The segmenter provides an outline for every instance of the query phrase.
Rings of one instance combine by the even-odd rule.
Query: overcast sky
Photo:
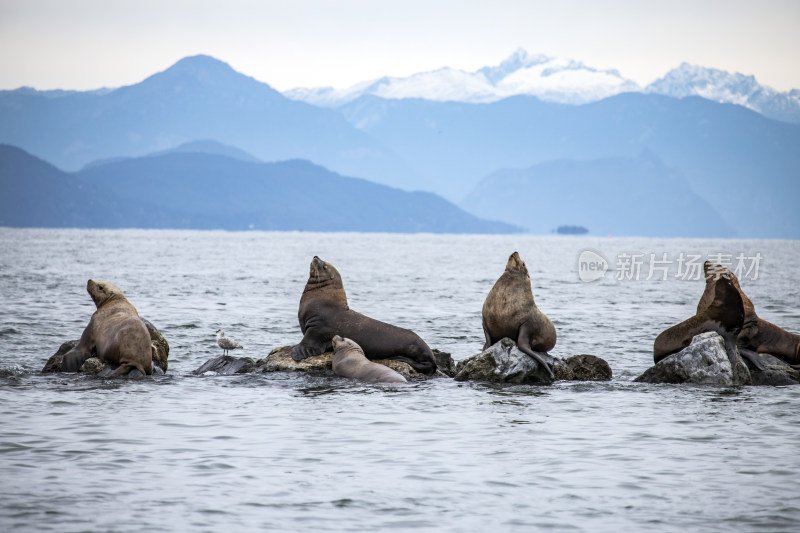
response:
[[[133,84],[189,55],[207,54],[230,64],[233,68],[281,90],[297,87],[324,86],[343,87],[385,75],[402,76],[446,66],[472,71],[484,66],[497,64],[521,46],[528,52],[578,60],[597,69],[618,69],[622,75],[644,86],[684,62],[757,76],[758,82],[783,91],[800,87],[800,0],[662,0],[564,1],[501,0],[489,1],[452,0],[308,0],[284,1],[226,0],[219,3],[205,0],[0,0],[0,90],[28,86],[40,89],[89,89]]]

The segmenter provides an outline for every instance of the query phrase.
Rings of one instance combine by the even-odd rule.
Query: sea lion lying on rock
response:
[[[547,316],[539,310],[534,301],[528,269],[518,253],[514,252],[510,255],[504,272],[494,285],[487,296],[482,309],[482,323],[486,341],[483,348],[484,351],[505,337],[515,340],[520,350],[537,361],[549,374],[551,378],[555,377],[551,367],[537,352],[548,352],[556,345],[556,329]]]
[[[152,374],[152,362],[154,348],[151,344],[151,337],[146,326],[140,318],[136,309],[127,299],[121,290],[112,283],[104,281],[96,282],[90,279],[87,284],[87,290],[97,308],[84,331],[77,345],[64,355],[61,368],[65,372],[77,372],[88,358],[97,357],[108,364],[119,365],[111,376],[125,375],[134,368],[147,375]]]
[[[338,335],[332,338],[334,353],[332,366],[335,373],[339,376],[358,379],[370,383],[407,383],[406,379],[396,371],[386,366],[368,360],[360,346],[350,339],[345,339]]]
[[[419,336],[412,331],[378,321],[349,309],[341,276],[335,267],[315,256],[311,262],[309,278],[300,301],[298,319],[304,336],[301,342],[292,349],[292,358],[297,361],[329,351],[332,347],[332,338],[337,334],[352,340],[360,346],[368,359],[391,359],[406,362],[420,373],[432,374],[437,368],[433,352]]]

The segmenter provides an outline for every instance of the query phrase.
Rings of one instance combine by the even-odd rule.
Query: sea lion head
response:
[[[739,294],[742,300],[745,314],[745,324],[753,323],[758,318],[751,300],[746,295],[742,290],[737,277],[732,271],[722,265],[713,263],[710,261],[705,261],[703,267],[706,280],[706,290],[698,306],[698,310],[707,306],[711,302],[715,283],[721,278],[727,279]]]
[[[509,257],[506,267],[506,271],[514,274],[521,273],[528,276],[528,271],[525,262],[521,258],[519,254],[515,250]]]
[[[318,286],[322,285],[326,286],[343,287],[341,276],[337,269],[331,264],[324,261],[315,255],[310,264],[310,269],[308,285]]]
[[[124,295],[120,288],[110,282],[104,281],[95,281],[90,279],[87,283],[87,291],[91,297],[97,308],[101,307],[105,303],[112,299],[124,298]]]
[[[351,339],[345,338],[339,335],[335,335],[332,339],[332,346],[334,352],[340,349],[357,349],[363,351],[357,343]]]

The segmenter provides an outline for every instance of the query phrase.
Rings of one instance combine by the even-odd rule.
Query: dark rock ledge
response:
[[[503,339],[486,351],[455,364],[450,353],[433,350],[439,370],[432,376],[421,374],[405,363],[387,359],[374,361],[395,370],[410,380],[453,377],[459,381],[471,380],[500,382],[516,384],[548,384],[553,381],[534,359],[520,351],[512,339]],[[267,357],[259,360],[243,357],[222,356],[211,359],[194,371],[195,375],[210,372],[218,374],[238,374],[282,371],[287,372],[303,371],[332,373],[332,363],[333,353],[329,352],[297,362],[290,357],[292,346],[284,346],[271,351]],[[612,379],[611,367],[602,359],[591,355],[577,355],[564,360],[541,354],[552,365],[557,380],[599,381]]]

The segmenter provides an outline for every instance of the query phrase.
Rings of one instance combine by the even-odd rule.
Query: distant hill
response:
[[[511,233],[521,229],[507,224],[482,220],[431,193],[402,191],[360,179],[344,177],[305,161],[298,160],[275,163],[244,161],[221,155],[190,152],[178,152],[93,165],[75,173],[66,173],[15,147],[0,144],[0,182],[5,193],[0,200],[0,225],[18,227],[174,228],[244,230],[250,229],[271,230],[463,233]]]
[[[337,112],[288,99],[264,83],[236,72],[226,64],[206,55],[183,58],[165,71],[153,75],[140,83],[106,92],[36,91],[25,88],[12,91],[0,91],[0,142],[18,146],[68,171],[79,169],[89,163],[109,158],[141,156],[174,148],[187,142],[209,139],[243,150],[264,161],[303,158],[345,174],[369,178],[374,181],[397,183],[414,174],[400,159],[363,132],[353,127]]]
[[[463,198],[483,177],[503,168],[523,168],[558,159],[590,160],[617,157],[635,157],[646,151],[661,159],[667,167],[680,170],[692,190],[708,202],[741,237],[800,238],[800,213],[793,200],[800,196],[800,126],[774,121],[740,106],[716,103],[697,97],[677,99],[654,94],[627,93],[579,106],[543,102],[533,97],[519,96],[488,104],[474,104],[417,100],[385,100],[368,95],[340,108],[347,118],[428,176],[430,190],[452,199]],[[659,194],[661,188],[654,183],[651,195]],[[581,223],[570,219],[564,223]]]
[[[634,158],[613,158],[587,161],[561,160],[543,163],[524,170],[503,170],[486,177],[461,205],[469,211],[484,216],[497,218],[502,212],[505,220],[527,227],[535,233],[548,233],[557,225],[577,224],[588,228],[597,235],[667,237],[678,235],[689,237],[731,237],[735,232],[708,203],[693,192],[679,173],[666,167],[651,154]]]

